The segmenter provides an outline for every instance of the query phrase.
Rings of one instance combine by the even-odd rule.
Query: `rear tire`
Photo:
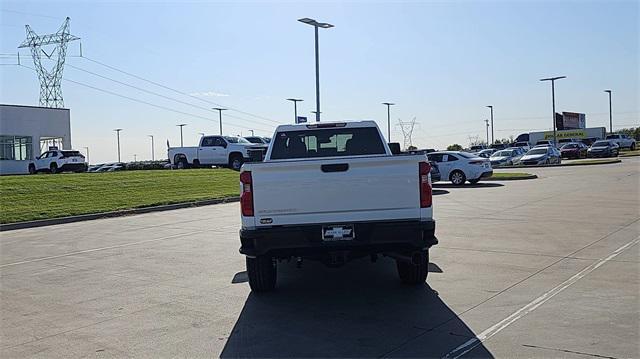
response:
[[[276,263],[271,257],[265,256],[259,256],[255,258],[246,257],[246,265],[249,282],[252,291],[257,292],[265,292],[273,290],[276,284],[277,272]]]
[[[50,168],[50,172],[53,174],[58,173],[59,170],[58,169],[57,163],[53,162],[55,163],[51,163]]]
[[[634,151],[636,148],[636,144],[635,142],[631,144],[630,149],[632,151]]]
[[[425,283],[428,275],[429,251],[427,250],[422,250],[420,257],[420,263],[417,265],[410,263],[398,260],[396,260],[396,263],[399,277],[402,283],[409,285],[419,285]]]
[[[188,167],[188,163],[186,159],[185,158],[181,158],[177,161],[176,166],[179,169],[186,169]]]
[[[37,173],[36,169],[34,164],[31,164],[28,166],[28,170],[29,174],[33,174],[32,175]]]
[[[466,177],[464,173],[462,171],[458,170],[454,170],[450,175],[450,180],[454,185],[459,186],[463,185],[466,181]]]

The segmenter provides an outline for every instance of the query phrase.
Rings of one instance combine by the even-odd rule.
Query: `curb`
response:
[[[0,224],[0,232],[22,229],[70,223],[99,219],[117,217],[163,211],[194,207],[235,202],[239,202],[239,197],[229,197],[225,198],[187,202],[173,204],[145,207],[98,213],[47,219],[12,223]]]
[[[557,165],[558,164],[544,165],[522,166],[509,166],[497,167],[493,170],[502,169],[513,169],[536,168],[545,168],[578,166],[601,165],[619,163],[623,161],[619,159],[612,159],[610,160],[605,160],[597,162],[585,163],[576,162]]]
[[[511,181],[524,180],[537,179],[538,177],[537,175],[533,174],[531,174],[531,175],[519,177],[496,178],[489,177],[482,180],[487,181]]]
[[[622,158],[629,157],[635,157],[640,156],[640,153],[632,154],[626,154],[622,153],[618,156],[620,157],[624,157]]]

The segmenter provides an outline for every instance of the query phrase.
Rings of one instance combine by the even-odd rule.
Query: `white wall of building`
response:
[[[28,163],[41,153],[40,144],[40,139],[51,138],[62,138],[62,144],[61,149],[72,149],[71,144],[70,113],[69,109],[60,109],[14,105],[0,105],[0,138],[5,139],[4,151],[2,152],[4,157],[0,159],[0,174],[15,174],[28,173]],[[8,159],[9,148],[6,144],[7,136],[30,137],[31,141],[29,157],[23,160],[16,160]],[[0,146],[4,146],[1,142]]]

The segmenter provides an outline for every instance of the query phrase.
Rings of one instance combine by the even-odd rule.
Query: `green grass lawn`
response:
[[[52,175],[48,174],[13,176],[0,176],[0,223],[8,223],[111,211],[191,201],[222,198],[239,195],[239,173],[228,169],[197,169],[191,170],[124,171],[107,173],[59,174]]]

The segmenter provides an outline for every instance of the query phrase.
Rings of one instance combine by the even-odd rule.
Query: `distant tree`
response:
[[[448,151],[460,151],[464,148],[461,145],[457,144],[451,144],[453,145],[449,145],[447,148]]]
[[[616,132],[627,135],[630,137],[634,138],[638,141],[640,141],[640,127],[635,127],[637,128],[625,128],[618,131]]]

